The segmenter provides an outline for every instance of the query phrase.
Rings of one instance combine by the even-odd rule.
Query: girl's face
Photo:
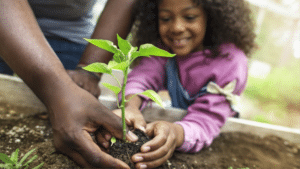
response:
[[[190,0],[162,0],[158,7],[159,15],[159,30],[160,36],[164,44],[171,48],[173,52],[179,56],[184,56],[192,52],[203,50],[203,42],[206,30],[206,16],[201,6],[199,4],[198,6]]]

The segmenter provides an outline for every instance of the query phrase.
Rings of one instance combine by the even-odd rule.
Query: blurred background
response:
[[[241,98],[241,118],[266,123],[280,125],[300,129],[300,43],[300,0],[247,0],[250,5],[253,12],[253,18],[256,23],[256,28],[258,49],[249,60],[249,75],[247,87]],[[95,20],[98,18],[99,12],[104,7],[99,4],[95,9]],[[107,0],[98,0],[102,2]]]
[[[241,112],[241,118],[243,118],[266,123],[281,125],[300,129],[300,43],[300,0],[247,0],[251,5],[253,12],[253,18],[256,22],[256,27],[258,50],[254,53],[249,61],[249,71],[248,84],[242,97]]]

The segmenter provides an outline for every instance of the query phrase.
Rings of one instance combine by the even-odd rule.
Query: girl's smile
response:
[[[203,49],[203,40],[205,35],[206,25],[206,16],[201,6],[197,5],[190,0],[162,0],[159,6],[159,30],[160,36],[162,40],[167,46],[171,48],[173,52],[180,56],[183,56],[193,52],[199,51]]]
[[[179,39],[174,39],[173,42],[173,46],[176,47],[180,47],[178,48],[183,47],[188,44],[188,43],[191,38],[177,38]]]

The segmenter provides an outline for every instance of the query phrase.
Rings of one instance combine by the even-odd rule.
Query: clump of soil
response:
[[[261,137],[247,133],[235,132],[228,133],[221,133],[214,141],[211,146],[202,150],[198,153],[192,154],[188,154],[179,152],[175,152],[171,159],[168,160],[173,166],[163,166],[169,169],[227,169],[231,166],[233,169],[249,167],[251,169],[300,169],[300,145],[292,143],[280,137],[274,136]],[[3,107],[0,103],[0,152],[9,155],[19,147],[21,156],[25,155],[30,149],[37,148],[33,155],[37,153],[38,157],[29,168],[36,166],[44,161],[44,166],[41,168],[50,169],[73,168],[81,168],[66,156],[56,152],[52,143],[52,131],[51,126],[48,120],[42,119],[37,115],[28,113],[18,112],[22,109],[13,109],[13,106]],[[13,112],[12,118],[8,118],[8,114]],[[19,114],[28,114],[21,117]]]
[[[132,156],[140,151],[141,146],[145,143],[150,140],[148,136],[146,134],[139,130],[134,130],[133,133],[137,135],[139,138],[137,142],[125,142],[122,140],[117,139],[115,143],[113,143],[111,147],[109,149],[109,154],[114,157],[121,160],[127,164],[132,168],[134,168],[134,164],[131,160],[131,156]]]
[[[130,168],[134,169],[135,168],[135,164],[131,161],[131,157],[135,154],[139,152],[142,145],[148,141],[150,141],[150,138],[142,131],[137,129],[132,132],[137,135],[139,139],[138,140],[138,141],[133,143],[129,142],[125,142],[122,140],[117,139],[115,143],[109,148],[109,154],[114,157],[121,160],[130,166]],[[173,166],[172,165],[171,163],[166,163],[161,166],[156,169],[168,169]]]

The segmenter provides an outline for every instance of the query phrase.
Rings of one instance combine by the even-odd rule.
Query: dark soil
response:
[[[202,150],[201,152],[194,154],[188,154],[177,152],[175,152],[173,156],[169,161],[172,166],[165,166],[172,169],[227,169],[231,167],[234,169],[246,168],[253,169],[300,169],[300,145],[292,143],[281,138],[272,135],[262,138],[258,136],[246,133],[233,132],[231,133],[222,133],[216,138],[211,146]],[[36,150],[33,154],[38,154],[38,159],[33,162],[31,167],[36,166],[42,162],[44,162],[43,168],[59,169],[64,168],[80,168],[72,161],[67,157],[56,152],[52,143],[52,131],[49,121],[41,119],[39,115],[34,115],[29,108],[24,108],[22,109],[5,104],[0,104],[0,153],[10,154],[19,147],[21,156],[30,150],[36,148]]]
[[[133,143],[127,142],[125,142],[122,140],[117,139],[115,143],[109,148],[109,154],[114,157],[123,161],[131,167],[129,168],[135,168],[134,164],[131,160],[131,156],[132,156],[137,153],[140,152],[140,149],[143,144],[150,140],[150,139],[145,133],[140,130],[137,129],[132,132],[137,135],[139,137],[138,141]],[[166,161],[166,163],[159,167],[156,168],[158,169],[168,169],[173,167],[171,163],[167,163]]]

